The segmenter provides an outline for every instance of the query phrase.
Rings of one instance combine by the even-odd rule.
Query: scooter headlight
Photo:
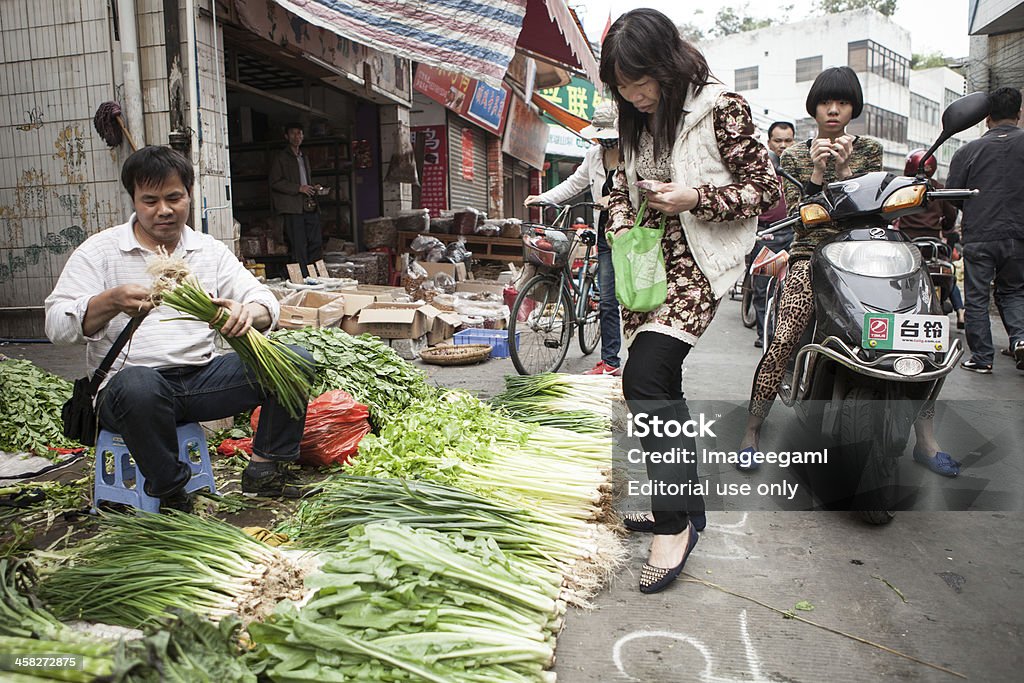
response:
[[[855,274],[870,277],[902,277],[917,271],[921,264],[920,250],[908,243],[883,241],[834,242],[825,246],[821,252],[828,262],[838,269]]]

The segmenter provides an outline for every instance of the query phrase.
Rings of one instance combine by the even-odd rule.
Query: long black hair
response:
[[[660,86],[660,96],[652,132],[657,154],[674,144],[678,124],[682,116],[688,89],[692,86],[696,95],[713,80],[707,63],[700,51],[681,37],[677,28],[667,16],[655,9],[639,8],[621,15],[609,29],[602,46],[600,69],[601,80],[609,87],[618,106],[620,139],[623,145],[633,156],[637,152],[641,133],[648,123],[648,114],[641,112],[618,93],[618,77],[634,81],[646,76],[655,80]]]

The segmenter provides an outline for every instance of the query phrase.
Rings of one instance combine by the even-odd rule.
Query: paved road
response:
[[[1024,666],[1024,515],[988,509],[976,512],[901,512],[888,527],[871,527],[843,512],[710,512],[709,525],[686,568],[693,581],[678,583],[659,595],[643,596],[636,588],[638,569],[646,554],[646,539],[636,535],[627,540],[633,557],[595,600],[594,610],[571,610],[559,640],[557,668],[559,683],[619,681],[723,683],[727,681],[956,681],[959,677],[924,664],[941,666],[975,681],[1017,681]],[[1024,465],[1014,444],[1024,443],[1020,410],[1024,373],[1016,372],[1010,359],[997,355],[995,375],[981,376],[957,370],[948,379],[943,395],[958,405],[938,427],[943,444],[977,443],[976,434],[995,436],[975,454],[953,452],[970,464],[954,486],[1024,480]],[[727,300],[704,340],[689,358],[683,385],[691,399],[745,399],[759,351],[752,346],[753,333],[739,325],[738,304]],[[465,388],[487,398],[501,390],[501,376],[514,372],[508,360],[496,360],[468,368],[423,367],[438,384]],[[29,359],[70,378],[80,373],[82,353],[45,346],[3,346],[0,353]],[[792,421],[792,411],[777,405],[765,433],[785,433]],[[938,479],[904,457],[903,473],[911,482]],[[563,370],[576,373],[590,367],[597,357],[582,358],[577,349]],[[818,626],[787,618],[770,609],[791,610],[803,600],[814,610],[793,612]],[[772,480],[773,472],[745,475],[727,471],[721,477]],[[906,658],[840,634],[838,630],[902,653]],[[997,346],[1007,343],[998,320],[993,320]],[[1001,442],[1012,444],[1008,453],[993,447]]]

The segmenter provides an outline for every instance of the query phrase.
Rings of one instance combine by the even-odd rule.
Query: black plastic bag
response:
[[[98,417],[93,406],[92,381],[89,377],[82,377],[74,381],[72,396],[62,407],[63,435],[86,446],[95,446],[98,432]]]

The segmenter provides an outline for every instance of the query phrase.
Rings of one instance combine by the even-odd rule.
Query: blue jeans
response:
[[[601,349],[602,361],[611,367],[619,367],[621,362],[619,356],[621,345],[620,310],[615,293],[614,270],[610,248],[602,230],[598,230],[597,250],[598,254],[598,286],[600,291],[599,316],[601,335]]]
[[[179,461],[176,428],[178,424],[219,419],[247,411],[262,405],[258,429],[255,434],[253,451],[258,456],[277,461],[292,461],[298,458],[305,417],[292,418],[273,396],[265,393],[235,353],[215,358],[205,366],[187,366],[156,369],[138,366],[127,367],[116,373],[99,395],[97,402],[99,419],[103,428],[120,434],[146,480],[145,491],[149,496],[164,497],[179,491],[191,477],[188,465]],[[295,352],[312,362],[312,356],[304,349],[292,346]]]
[[[995,282],[995,302],[1004,326],[1009,336],[1011,350],[1019,342],[1024,341],[1024,239],[1005,239],[992,241],[967,243],[962,246],[965,266],[964,284],[965,306],[965,329],[968,345],[972,353],[971,359],[981,365],[993,365],[994,354],[989,313],[989,284]]]

